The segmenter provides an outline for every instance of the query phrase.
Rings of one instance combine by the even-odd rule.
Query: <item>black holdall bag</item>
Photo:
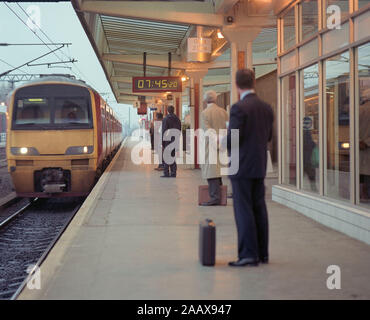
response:
[[[199,259],[201,264],[205,266],[215,266],[216,243],[216,225],[211,219],[207,219],[200,222],[199,229]]]

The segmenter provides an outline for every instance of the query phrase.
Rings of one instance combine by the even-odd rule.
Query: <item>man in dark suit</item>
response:
[[[166,178],[169,177],[176,177],[177,168],[176,161],[176,153],[179,149],[179,142],[181,131],[181,122],[179,118],[174,114],[174,106],[167,106],[168,115],[162,120],[163,145],[163,152],[164,174],[162,177]],[[168,152],[170,147],[170,157]],[[167,146],[170,146],[166,149],[166,148]]]
[[[230,266],[256,266],[260,263],[268,263],[268,218],[265,200],[265,192],[264,179],[266,174],[267,158],[267,143],[272,139],[273,112],[270,106],[258,98],[254,91],[255,83],[255,76],[253,71],[248,69],[243,69],[236,72],[236,83],[238,91],[240,95],[240,101],[233,105],[230,111],[230,119],[228,131],[228,152],[231,153],[231,129],[238,129],[239,137],[239,170],[234,174],[230,175],[232,185],[234,212],[238,236],[238,260],[229,263]]]

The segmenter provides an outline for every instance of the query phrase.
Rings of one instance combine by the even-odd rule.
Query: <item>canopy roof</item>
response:
[[[132,77],[144,75],[143,60],[146,53],[146,76],[165,76],[169,74],[169,52],[171,56],[171,75],[179,76],[184,74],[188,65],[186,58],[187,38],[197,36],[197,26],[202,25],[202,37],[208,37],[212,39],[212,50],[211,58],[203,65],[209,70],[204,85],[214,86],[218,85],[217,90],[229,90],[230,78],[230,53],[228,40],[218,37],[218,33],[224,24],[224,14],[232,9],[239,0],[224,0],[204,1],[200,0],[144,1],[139,0],[133,1],[72,0],[72,3],[107,77],[117,102],[130,103],[137,100],[138,96],[132,92]],[[276,56],[276,18],[268,20],[263,20],[262,30],[253,43],[253,51],[255,65],[273,63]],[[251,17],[247,22],[251,26],[259,25],[260,18]]]

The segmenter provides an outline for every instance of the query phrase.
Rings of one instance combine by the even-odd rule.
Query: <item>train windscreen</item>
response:
[[[89,92],[86,88],[72,85],[48,84],[25,87],[18,90],[15,95],[12,122],[12,129],[19,130],[38,130],[42,129],[46,130],[65,129],[77,129],[92,128],[92,116],[90,98]]]

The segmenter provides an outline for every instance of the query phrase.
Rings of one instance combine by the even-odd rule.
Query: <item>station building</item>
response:
[[[278,15],[278,105],[279,185],[273,187],[273,199],[294,209],[324,224],[370,244],[369,226],[370,190],[370,37],[368,32],[370,24],[370,1],[352,0],[320,0],[318,1],[287,1],[283,9]]]
[[[202,92],[213,88],[219,95],[219,104],[227,109],[238,100],[234,79],[237,70],[246,67],[255,69],[257,81],[257,93],[273,107],[276,120],[274,138],[269,148],[278,172],[278,184],[272,187],[273,200],[292,208],[327,226],[370,244],[370,35],[370,2],[366,0],[262,0],[164,1],[143,2],[137,1],[91,1],[73,0],[72,3],[104,71],[118,102],[135,105],[142,97],[133,91],[131,78],[137,76],[154,76],[167,75],[185,77],[183,92],[173,94],[173,100],[165,103],[174,104],[178,115],[184,120],[186,114],[193,129],[199,128],[199,115],[202,110]],[[210,39],[210,52],[193,52],[189,46],[189,38]],[[146,93],[146,101],[156,106],[157,102],[166,100],[166,94]]]

